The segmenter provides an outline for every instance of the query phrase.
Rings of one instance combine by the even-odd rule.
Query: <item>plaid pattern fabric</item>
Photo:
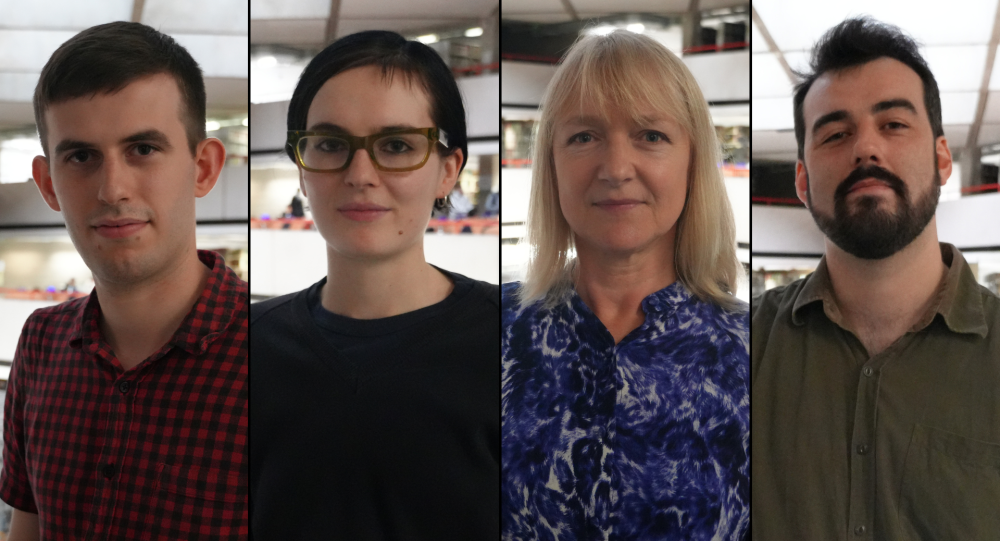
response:
[[[132,370],[124,372],[98,329],[99,304],[97,294],[34,312],[24,327],[12,367],[4,412],[4,468],[0,480],[0,497],[15,508],[38,513],[42,540],[197,540],[246,539],[248,535],[248,462],[247,455],[248,407],[248,352],[247,345],[248,285],[236,277],[218,254],[199,250],[199,259],[213,270],[204,291],[169,343]]]

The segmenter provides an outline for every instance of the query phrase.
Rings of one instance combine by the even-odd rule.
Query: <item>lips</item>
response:
[[[868,188],[875,188],[879,187],[884,188],[891,189],[888,183],[877,179],[867,179],[854,184],[848,192],[849,193]]]
[[[628,210],[634,208],[644,203],[641,200],[624,198],[622,199],[609,199],[611,198],[597,201],[594,205],[605,210],[616,211]]]
[[[110,219],[102,220],[93,226],[98,234],[106,238],[116,239],[127,238],[137,233],[147,225],[149,221],[127,218],[121,219]]]
[[[350,203],[337,208],[337,210],[350,220],[362,222],[368,222],[377,220],[386,214],[391,209],[372,203],[360,202],[358,203]]]

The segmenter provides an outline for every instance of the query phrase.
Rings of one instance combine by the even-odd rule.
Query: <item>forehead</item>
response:
[[[432,127],[430,100],[419,77],[396,70],[389,76],[385,76],[379,66],[365,66],[344,71],[327,80],[321,87],[310,104],[307,119],[307,130],[316,123],[329,122],[359,133],[377,127],[409,124],[415,127]]]
[[[101,92],[52,103],[44,110],[49,142],[64,138],[71,138],[97,142],[106,138],[118,138],[124,134],[129,135],[143,129],[154,128],[171,135],[184,130],[182,119],[182,101],[179,88],[173,76],[161,73],[137,79],[114,93]]]
[[[556,111],[553,118],[558,126],[582,124],[605,126],[615,124],[646,124],[652,122],[662,122],[679,127],[680,123],[668,99],[659,100],[663,103],[654,103],[650,100],[627,101],[623,103],[594,93],[583,93],[577,90],[568,97]]]
[[[872,106],[883,101],[901,98],[908,99],[916,108],[920,116],[926,119],[927,115],[924,104],[923,84],[918,74],[911,68],[898,60],[883,57],[862,65],[823,74],[811,86],[803,103],[803,118],[808,128],[815,119],[830,112],[843,110],[856,117],[870,112]]]

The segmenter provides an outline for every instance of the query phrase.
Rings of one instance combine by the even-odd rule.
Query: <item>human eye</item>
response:
[[[644,133],[643,136],[643,141],[649,143],[659,143],[664,142],[669,143],[670,141],[666,135],[661,132],[651,130]]]
[[[140,156],[149,156],[160,149],[146,143],[141,143],[133,146],[133,151]]]
[[[902,129],[908,127],[907,125],[901,122],[896,121],[892,121],[885,124],[885,127],[893,130],[897,130]]]
[[[314,147],[318,150],[324,152],[341,152],[346,149],[346,142],[341,139],[330,137],[322,137],[315,142]]]
[[[380,149],[393,154],[403,154],[413,150],[413,146],[409,144],[409,142],[401,138],[387,138],[379,141]]]
[[[840,140],[846,136],[846,132],[841,131],[834,133],[823,140],[823,144],[834,142]]]
[[[91,150],[78,150],[70,153],[65,157],[66,161],[70,163],[83,164],[93,161],[93,156]]]
[[[590,133],[583,132],[572,135],[566,143],[571,144],[577,143],[584,144],[589,143],[593,141],[593,137]]]

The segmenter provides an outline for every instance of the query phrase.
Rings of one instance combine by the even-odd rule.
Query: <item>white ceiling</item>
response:
[[[332,2],[328,0],[250,0],[250,35],[252,44],[275,44],[305,47],[317,47],[327,42],[327,29],[331,22],[336,28],[332,39],[360,31],[376,29],[410,33],[467,25],[476,27],[481,20],[488,18],[497,8],[499,0],[409,0],[405,2],[394,0],[343,0]],[[339,4],[339,10],[331,15],[331,4]]]
[[[651,13],[661,15],[686,13],[689,9],[690,0],[618,0],[611,2],[604,0],[505,0],[501,12],[502,19],[530,22],[549,23],[568,22],[574,20],[574,12],[579,20],[606,16],[617,13]],[[750,3],[746,0],[700,0],[699,9],[704,10],[745,5]]]
[[[0,0],[0,125],[0,129],[33,125],[32,96],[41,70],[55,49],[79,31],[92,26],[118,20],[132,20],[137,5],[143,6],[138,20],[172,36],[191,53],[204,71],[209,114],[222,114],[246,111],[248,107],[248,15],[245,2],[238,0],[103,0],[99,2],[82,2],[78,0],[47,0],[43,2],[28,2],[17,0]]]
[[[971,127],[975,124],[979,97],[990,47],[991,34],[998,19],[998,0],[949,0],[946,9],[920,9],[910,0],[839,0],[835,2],[804,2],[793,0],[754,0],[753,8],[777,48],[776,52],[771,51],[755,21],[751,23],[752,81],[752,146],[754,158],[780,158],[796,154],[797,148],[792,130],[794,126],[792,107],[793,80],[779,61],[783,59],[792,70],[806,70],[813,45],[827,30],[850,16],[868,15],[901,28],[921,44],[921,52],[935,76],[941,92],[943,121],[946,136],[952,149],[965,147]],[[1000,143],[1000,55],[995,55],[977,146]]]

